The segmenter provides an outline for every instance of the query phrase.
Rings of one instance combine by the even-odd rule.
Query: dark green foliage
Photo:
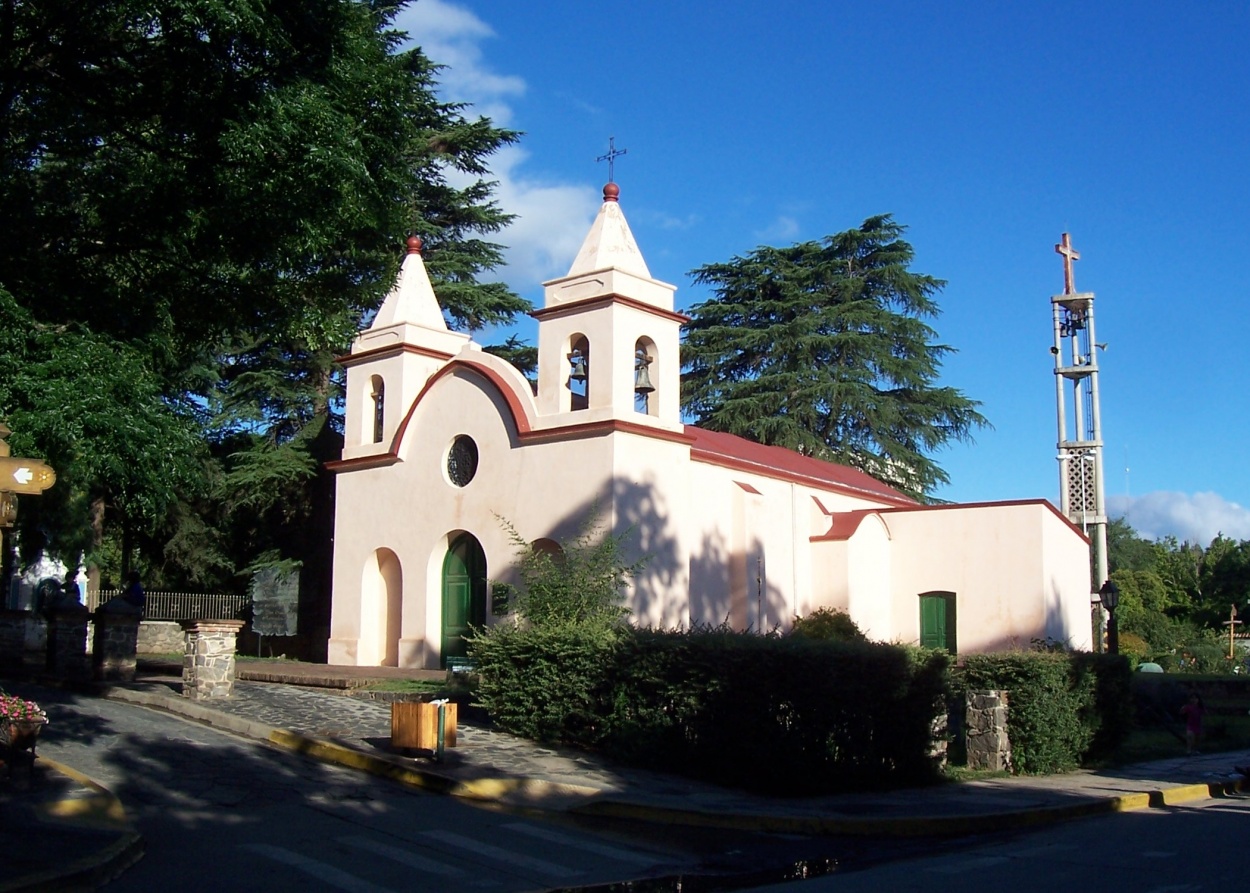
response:
[[[590,511],[576,537],[560,542],[558,550],[536,548],[523,537],[510,522],[503,522],[515,549],[516,563],[521,582],[513,596],[516,614],[531,626],[550,628],[570,624],[580,629],[587,626],[614,627],[623,621],[629,610],[622,605],[624,585],[641,569],[642,560],[628,565],[622,558],[622,538],[598,527],[598,512]]]
[[[1008,727],[1015,771],[1024,774],[1041,774],[1073,770],[1084,761],[1110,754],[1129,731],[1131,722],[1130,673],[1128,661],[1124,657],[1052,652],[1018,652],[1003,654],[966,656],[956,680],[962,690],[999,689],[1008,691]]]
[[[390,27],[398,6],[361,0],[310,0],[296,4],[259,0],[100,0],[86,4],[43,0],[0,3],[0,286],[12,296],[5,327],[39,339],[21,348],[25,372],[0,384],[0,412],[26,440],[23,450],[56,460],[60,479],[54,497],[41,502],[47,546],[73,562],[82,541],[96,554],[142,550],[144,570],[169,584],[238,587],[243,568],[270,560],[321,561],[305,541],[295,547],[265,525],[280,521],[324,533],[325,481],[311,473],[339,422],[340,382],[331,362],[378,305],[393,279],[408,232],[420,233],[430,274],[452,322],[468,329],[506,321],[529,304],[500,285],[476,280],[501,261],[500,247],[486,239],[511,219],[495,205],[486,161],[519,136],[436,96],[438,66],[417,49],[399,51],[400,35]],[[85,405],[116,390],[115,421]],[[44,541],[24,531],[26,544]]]
[[[1092,675],[1094,682],[1094,702],[1091,710],[1087,707],[1082,714],[1083,720],[1093,728],[1093,739],[1081,758],[1082,765],[1110,758],[1127,738],[1134,726],[1134,704],[1132,686],[1133,671],[1131,658],[1121,655],[1078,653],[1070,655],[1078,679]]]
[[[943,712],[948,680],[948,656],[892,646],[822,642],[800,638],[738,633],[719,628],[677,632],[629,629],[580,631],[571,626],[555,629],[508,629],[502,634],[476,640],[470,647],[482,678],[482,700],[501,727],[526,736],[598,749],[629,763],[680,772],[739,787],[795,794],[810,794],[926,781],[935,778],[934,721]]]
[[[696,283],[712,286],[715,297],[692,308],[683,346],[683,409],[698,425],[855,467],[920,497],[948,478],[930,455],[952,440],[968,440],[973,430],[986,424],[973,401],[954,388],[936,386],[941,360],[952,348],[935,342],[936,333],[924,320],[940,313],[934,298],[943,281],[907,270],[915,252],[901,237],[905,228],[886,215],[869,218],[860,228],[786,248],[763,247],[729,262],[704,266],[692,272]]]
[[[855,642],[867,642],[867,638],[847,612],[826,608],[821,608],[805,617],[795,617],[789,635],[805,638],[826,641]]]
[[[600,625],[584,627],[572,623],[548,628],[522,628],[504,623],[491,628],[489,635],[477,635],[469,640],[468,651],[479,677],[477,701],[489,711],[493,722],[506,731],[541,742],[567,742],[589,747],[599,745],[606,731],[608,718],[603,708],[608,699],[608,677],[617,663],[615,655],[626,633]]]

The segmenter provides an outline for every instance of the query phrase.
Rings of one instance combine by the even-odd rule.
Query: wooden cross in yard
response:
[[[1242,624],[1242,621],[1237,620],[1237,610],[1235,605],[1230,605],[1230,620],[1222,622],[1229,627],[1229,651],[1228,656],[1231,661],[1234,656],[1234,639],[1235,627]]]

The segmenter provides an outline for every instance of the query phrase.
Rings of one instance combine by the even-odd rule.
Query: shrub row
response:
[[[1066,771],[1107,757],[1120,745],[1132,727],[1133,712],[1130,663],[1124,656],[1075,653],[1015,652],[1011,653],[967,656],[955,677],[959,689],[999,689],[1008,690],[1008,733],[1011,740],[1015,772],[1032,774]]]
[[[680,772],[726,785],[784,793],[809,794],[924,782],[935,777],[939,763],[934,755],[934,723],[943,713],[950,679],[946,654],[880,644],[815,641],[803,638],[737,633],[722,628],[677,632],[627,629],[603,630],[570,624],[554,629],[497,628],[473,641],[471,652],[480,675],[479,700],[500,727],[524,737],[596,749],[630,764]]]

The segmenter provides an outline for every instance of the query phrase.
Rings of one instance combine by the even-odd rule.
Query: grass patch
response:
[[[445,681],[433,680],[417,680],[391,679],[372,682],[357,690],[393,693],[416,694],[437,694],[452,695],[469,692],[469,686],[460,680]]]

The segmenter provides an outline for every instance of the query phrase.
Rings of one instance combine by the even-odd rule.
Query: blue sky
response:
[[[1108,504],[1144,534],[1208,542],[1217,533],[1250,540],[1250,471],[1246,462],[1248,353],[1246,278],[1238,260],[1250,245],[1250,67],[1243,61],[1250,5],[1207,2],[1185,14],[1164,3],[926,4],[910,2],[634,2],[418,0],[398,20],[432,59],[448,66],[441,76],[442,94],[525,134],[520,144],[494,158],[499,204],[520,217],[498,240],[509,246],[502,279],[539,306],[542,280],[565,274],[601,201],[609,136],[628,152],[615,162],[622,207],[654,277],[676,285],[679,310],[710,297],[690,283],[689,270],[770,245],[822,238],[886,212],[905,225],[917,255],[912,269],[947,280],[935,326],[941,342],[958,350],[944,362],[941,381],[980,402],[993,427],[936,455],[952,481],[936,495],[955,501],[1058,497],[1050,296],[1063,289],[1062,261],[1053,248],[1065,230],[1082,256],[1075,266],[1076,289],[1094,292],[1099,356]],[[533,326],[522,323],[517,332],[532,342]]]

